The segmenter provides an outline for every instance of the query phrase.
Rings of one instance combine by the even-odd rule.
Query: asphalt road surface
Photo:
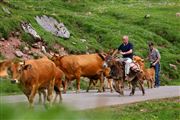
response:
[[[96,93],[98,92],[94,90],[90,90],[89,93],[84,92],[86,91],[81,91],[81,92],[77,94],[74,92],[67,92],[67,94],[62,94],[63,100],[63,104],[65,104],[68,106],[73,107],[76,109],[80,110],[93,108],[105,106],[116,105],[122,104],[126,104],[143,101],[148,100],[166,98],[175,97],[180,96],[180,86],[162,86],[158,88],[148,89],[146,89],[145,94],[146,95],[142,96],[142,92],[137,88],[134,96],[129,96],[130,90],[126,89],[125,90],[125,94],[124,96],[120,96],[117,92],[110,93],[108,89],[107,92],[101,93]],[[9,96],[1,96],[0,98],[1,102],[10,103],[26,102],[28,105],[27,97],[26,99],[25,95],[13,95]],[[37,93],[35,103],[39,102],[38,101],[38,95]]]

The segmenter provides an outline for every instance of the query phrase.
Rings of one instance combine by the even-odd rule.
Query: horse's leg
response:
[[[139,79],[138,81],[140,86],[139,86],[141,89],[143,96],[145,93],[145,91],[141,81]]]
[[[131,82],[132,86],[132,90],[131,91],[130,96],[134,95],[136,86],[137,84],[137,80],[135,79],[134,78]]]
[[[118,84],[118,85],[120,92],[121,95],[124,95],[124,84],[123,80],[117,80],[119,81]]]

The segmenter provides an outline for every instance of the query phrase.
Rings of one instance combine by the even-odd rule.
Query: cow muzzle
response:
[[[103,63],[103,68],[107,68],[108,66],[106,62]]]
[[[12,85],[13,84],[16,84],[20,82],[16,79],[15,79],[11,80]]]

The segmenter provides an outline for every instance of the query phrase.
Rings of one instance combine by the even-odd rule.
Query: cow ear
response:
[[[26,70],[33,68],[32,67],[32,65],[30,64],[28,64],[24,66],[23,69]]]

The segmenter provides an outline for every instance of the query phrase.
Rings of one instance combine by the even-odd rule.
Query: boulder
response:
[[[1,38],[0,41],[5,41],[5,38]]]
[[[50,32],[55,35],[59,37],[65,38],[69,38],[70,37],[70,33],[63,23],[61,22],[59,22],[55,19],[51,17],[49,17],[45,15],[41,16],[36,16],[36,18],[35,18],[38,24],[47,31]]]
[[[21,58],[22,56],[23,58],[23,53],[20,51],[15,51],[15,54],[16,56]]]

